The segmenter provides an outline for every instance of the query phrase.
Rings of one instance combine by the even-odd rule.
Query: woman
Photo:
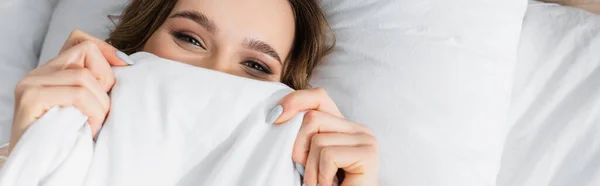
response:
[[[222,0],[134,0],[121,16],[118,25],[105,42],[80,31],[74,31],[66,42],[58,56],[30,73],[17,85],[15,112],[11,136],[11,150],[26,129],[47,110],[55,105],[76,107],[89,117],[89,121],[95,136],[110,109],[109,92],[115,81],[111,66],[133,65],[126,55],[139,51],[149,52],[164,58],[243,77],[267,81],[280,81],[297,90],[281,100],[279,105],[273,109],[268,122],[279,124],[285,122],[301,111],[307,111],[295,143],[292,158],[298,169],[305,169],[304,178],[305,185],[331,185],[339,168],[345,172],[342,185],[377,185],[378,164],[377,143],[371,132],[362,125],[346,120],[335,104],[322,88],[309,89],[308,83],[312,70],[331,47],[326,44],[328,27],[323,15],[315,0],[248,0],[244,1]]]

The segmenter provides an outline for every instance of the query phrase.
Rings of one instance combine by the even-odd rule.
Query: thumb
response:
[[[132,65],[134,64],[133,60],[131,60],[127,54],[123,52],[118,50],[104,41],[99,41],[101,42],[96,43],[103,56],[105,57],[108,63],[112,66],[125,66]]]
[[[340,118],[344,118],[334,102],[328,95],[324,89],[320,88],[314,88],[316,89],[305,90],[301,90],[293,92],[283,98],[279,103],[279,105],[272,109],[268,117],[268,122],[275,124],[280,124],[285,122],[291,119],[298,113],[304,111],[310,110],[314,110],[327,113],[336,116]]]
[[[133,64],[132,60],[129,59],[126,54],[116,49],[116,48],[104,41],[87,33],[80,30],[74,30],[70,35],[65,43],[61,49],[60,53],[64,52],[70,48],[76,46],[76,45],[85,41],[90,41],[97,46],[97,47],[101,52],[104,57],[111,66],[125,66]]]

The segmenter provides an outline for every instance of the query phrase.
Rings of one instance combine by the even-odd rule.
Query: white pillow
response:
[[[511,126],[502,161],[502,168],[498,178],[498,185],[505,186],[519,185],[528,186],[550,185],[563,186],[595,186],[600,185],[600,43],[600,16],[579,9],[552,4],[532,2],[529,6],[525,17],[519,51],[519,62],[516,69],[512,105],[509,122]]]
[[[519,0],[486,1],[474,0],[424,0],[420,1],[404,0],[320,0],[337,37],[337,46],[334,52],[315,72],[314,84],[326,88],[348,118],[365,124],[373,130],[381,143],[381,174],[380,185],[493,185],[499,166],[502,143],[504,139],[504,124],[510,99],[512,73],[522,18],[527,2]],[[54,12],[50,29],[44,47],[41,64],[56,54],[72,29],[79,28],[101,38],[106,38],[111,24],[106,15],[122,10],[125,0],[93,1],[62,0]]]
[[[392,186],[411,185],[477,185],[495,185],[495,179],[499,169],[501,150],[505,133],[505,123],[510,101],[512,76],[521,25],[527,1],[517,0],[485,1],[477,0],[423,0],[419,1],[405,0],[386,1],[362,0],[345,1],[333,0],[323,0],[322,4],[337,37],[337,47],[324,63],[315,70],[314,85],[324,87],[349,119],[365,124],[371,128],[379,139],[381,159],[380,184]]]
[[[0,3],[0,24],[2,24],[0,31],[0,98],[0,144],[6,144],[9,140],[14,107],[14,89],[19,80],[36,67],[42,42],[45,35],[52,10],[57,0],[47,0],[43,1],[33,0],[2,0]]]
[[[65,41],[73,30],[79,29],[99,38],[107,38],[112,28],[114,28],[114,24],[108,17],[108,15],[120,15],[127,5],[129,1],[127,0],[102,0],[98,1],[66,0],[60,0],[53,13],[46,39],[45,40],[39,61],[39,65],[43,64],[57,55]]]

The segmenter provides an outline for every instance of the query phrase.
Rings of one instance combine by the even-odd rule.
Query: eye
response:
[[[268,67],[264,65],[259,62],[251,60],[247,60],[247,61],[242,62],[243,65],[247,67],[265,74],[273,74],[273,73]]]
[[[171,33],[173,34],[172,35],[179,40],[183,41],[201,48],[204,49],[206,49],[206,47],[198,40],[194,38],[194,37],[187,34],[183,32],[175,31]]]

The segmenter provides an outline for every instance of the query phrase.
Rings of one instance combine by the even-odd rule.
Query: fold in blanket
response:
[[[0,185],[32,186],[37,185],[57,186],[82,185],[175,185],[179,186],[196,185],[217,185],[221,186],[248,185],[301,185],[300,176],[294,168],[291,158],[293,144],[301,124],[302,113],[283,125],[266,124],[266,116],[279,100],[293,90],[279,83],[270,83],[242,78],[159,58],[149,53],[136,53],[131,56],[137,65],[114,68],[117,81],[111,93],[112,109],[95,143],[92,139],[90,126],[86,123],[87,118],[75,108],[53,108],[31,126],[22,137],[0,173]]]

